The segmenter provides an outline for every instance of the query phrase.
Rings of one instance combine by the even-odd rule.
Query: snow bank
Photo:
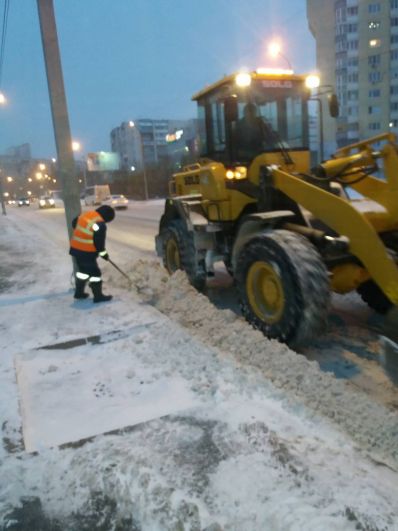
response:
[[[287,346],[275,341],[266,339],[262,333],[251,328],[245,321],[230,310],[219,310],[211,304],[207,297],[197,292],[189,283],[184,273],[178,270],[171,278],[155,260],[151,262],[140,260],[131,267],[129,274],[137,291],[146,301],[171,318],[190,330],[191,333],[202,341],[233,357],[243,370],[247,367],[254,367],[277,387],[291,393],[292,401],[299,399],[317,415],[325,416],[351,436],[358,445],[379,460],[398,470],[398,418],[396,414],[375,403],[365,395],[349,389],[345,381],[337,380],[333,375],[320,371],[318,363],[307,359],[291,350]]]

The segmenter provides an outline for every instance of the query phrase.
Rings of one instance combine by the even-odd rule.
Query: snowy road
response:
[[[0,274],[0,526],[11,529],[182,531],[304,531],[369,529],[398,530],[398,420],[396,411],[359,387],[319,370],[319,365],[275,342],[269,341],[229,310],[220,310],[190,287],[181,272],[169,279],[157,264],[148,260],[151,250],[145,246],[155,213],[120,217],[120,238],[108,241],[111,254],[131,274],[134,290],[128,290],[124,280],[104,263],[106,289],[116,296],[110,304],[94,305],[90,300],[73,302],[69,285],[70,263],[65,253],[66,233],[61,216],[55,212],[16,209],[1,219],[0,244],[2,255]],[[133,225],[140,239],[126,241],[122,235]],[[331,328],[329,340],[343,341],[343,334]],[[357,325],[347,324],[346,333]],[[328,345],[318,346],[327,354]]]
[[[302,353],[309,359],[318,361],[322,370],[332,372],[339,378],[348,379],[351,385],[365,391],[379,402],[394,410],[398,410],[398,356],[396,352],[387,348],[373,329],[378,317],[355,294],[347,296],[334,296],[328,332]],[[117,256],[120,262],[127,265],[138,258],[153,258],[155,254],[154,238],[158,230],[158,223],[164,207],[163,200],[155,200],[147,203],[139,201],[131,201],[129,209],[117,211],[116,217],[108,231],[108,249],[113,257]],[[30,223],[56,241],[60,247],[65,247],[65,224],[64,211],[60,209],[39,210],[34,204],[29,208],[10,208],[10,214],[18,216]],[[239,314],[239,305],[230,278],[221,266],[218,270],[217,278],[210,281],[207,295],[216,307],[230,309]]]

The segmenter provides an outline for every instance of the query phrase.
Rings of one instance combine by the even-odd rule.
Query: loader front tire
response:
[[[368,280],[359,286],[357,290],[363,301],[367,303],[369,307],[378,313],[385,315],[392,308],[393,304],[386,296],[376,283],[372,280]]]
[[[169,225],[163,228],[161,233],[162,245],[162,256],[163,264],[167,271],[171,274],[180,269],[185,271],[191,284],[197,289],[202,291],[206,284],[206,273],[204,264],[197,259],[197,255],[194,243],[193,235],[188,232],[181,219],[175,219],[169,223]]]
[[[247,321],[270,338],[276,339],[296,348],[307,344],[325,328],[329,308],[330,290],[327,270],[320,256],[312,244],[303,236],[284,230],[274,230],[255,237],[246,244],[239,254],[235,274],[240,300],[242,312]]]

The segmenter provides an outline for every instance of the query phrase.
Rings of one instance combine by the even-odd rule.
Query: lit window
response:
[[[369,47],[373,48],[380,47],[381,45],[381,40],[379,39],[371,39],[369,42]]]
[[[370,21],[368,24],[368,28],[372,30],[374,29],[378,29],[379,28],[381,24],[380,21]]]

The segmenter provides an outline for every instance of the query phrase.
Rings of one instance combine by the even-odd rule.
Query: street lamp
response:
[[[148,187],[146,169],[145,161],[144,156],[144,151],[142,135],[140,131],[138,131],[138,132],[140,139],[141,154],[144,184],[144,188],[145,200],[148,200],[149,196],[148,191]],[[134,121],[129,121],[129,127],[133,128],[136,126],[135,125]],[[135,172],[135,166],[131,166],[131,171]]]
[[[13,177],[9,176],[7,176],[7,182],[13,182]]]
[[[274,59],[275,59],[279,56],[283,58],[287,63],[288,66],[290,70],[293,70],[292,66],[289,60],[282,52],[282,47],[280,43],[281,42],[274,40],[276,41],[271,41],[268,46],[268,52],[270,56]]]
[[[0,105],[5,105],[7,102],[7,100],[4,94],[5,93],[0,92]]]
[[[76,141],[72,141],[72,150],[75,152],[80,151],[81,147],[81,146],[80,142]]]

